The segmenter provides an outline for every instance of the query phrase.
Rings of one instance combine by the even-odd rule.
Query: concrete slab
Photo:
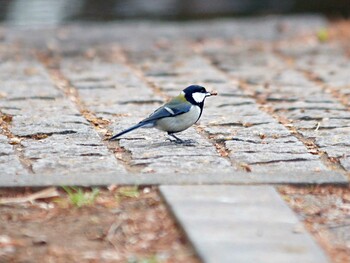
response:
[[[302,172],[295,173],[291,171],[281,174],[277,172],[275,174],[271,173],[249,173],[237,171],[229,174],[217,173],[219,172],[208,174],[209,173],[194,174],[178,173],[136,174],[132,174],[113,172],[88,172],[85,170],[72,173],[29,174],[14,174],[0,177],[0,187],[40,186],[61,185],[101,186],[114,184],[121,185],[192,185],[211,184],[266,184],[345,184],[349,183],[348,179],[343,175],[335,172]]]
[[[259,262],[263,263],[300,262],[314,263],[329,262],[323,252],[303,227],[297,218],[277,193],[273,187],[268,186],[168,186],[162,185],[160,191],[197,251],[203,262],[208,263],[214,262],[227,263]]]

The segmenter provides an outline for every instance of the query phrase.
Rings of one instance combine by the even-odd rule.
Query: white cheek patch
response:
[[[206,93],[196,92],[192,94],[193,99],[198,103],[199,103],[203,102],[206,96]]]

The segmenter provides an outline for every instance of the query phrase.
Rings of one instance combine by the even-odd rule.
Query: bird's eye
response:
[[[205,88],[202,88],[201,91],[203,93],[205,93],[206,92]]]

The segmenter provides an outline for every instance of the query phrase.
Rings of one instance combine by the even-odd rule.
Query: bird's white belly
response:
[[[198,119],[200,115],[200,107],[196,106],[192,106],[189,112],[173,117],[169,117],[163,118],[157,121],[156,126],[158,129],[169,132],[179,132],[185,130],[194,124]]]

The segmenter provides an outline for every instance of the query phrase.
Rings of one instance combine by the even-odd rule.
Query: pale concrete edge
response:
[[[310,242],[312,242],[314,246],[314,249],[319,253],[320,253],[321,258],[322,256],[329,262],[331,262],[331,260],[329,257],[329,256],[324,250],[314,237],[315,236],[311,233],[309,231],[306,227],[303,221],[301,221],[297,215],[293,210],[287,203],[288,202],[284,201],[281,195],[276,188],[277,187],[273,187],[273,190],[275,194],[276,200],[277,201],[279,202],[289,210],[296,217],[298,221],[302,223],[304,231],[310,239]]]
[[[161,185],[159,188],[159,193],[161,197],[163,202],[166,206],[167,209],[170,213],[172,217],[175,222],[177,227],[181,232],[182,234],[186,239],[190,245],[192,250],[200,260],[201,262],[205,262],[204,258],[203,257],[198,250],[195,245],[192,241],[188,234],[188,233],[185,229],[183,224],[176,214],[173,208],[170,204],[170,199],[169,201],[164,193],[163,185],[162,187]],[[164,185],[166,187],[171,185]]]
[[[76,185],[85,186],[105,186],[113,184],[122,185],[200,185],[245,184],[249,185],[260,184],[319,184],[329,184],[348,185],[350,180],[341,174],[332,171],[320,173],[298,173],[297,175],[290,173],[281,175],[277,173],[273,174],[265,174],[253,173],[237,172],[230,174],[218,174],[214,175],[210,174],[138,174],[103,173],[91,173],[64,175],[62,174],[32,174],[8,176],[4,177],[0,176],[0,187],[16,187],[31,186],[35,187],[46,186]]]
[[[309,239],[309,242],[312,244],[314,253],[319,253],[320,257],[325,259],[327,262],[331,262],[329,257],[317,241],[313,236],[306,228],[303,222],[299,220],[297,215],[287,204],[283,199],[280,194],[275,187],[270,185],[264,186],[270,188],[271,192],[274,196],[276,201],[281,203],[282,206],[291,213],[295,217],[297,221],[301,222],[303,225],[303,230],[305,234]],[[203,262],[207,262],[204,257],[198,249],[196,249],[195,245],[191,239],[191,238],[187,233],[183,224],[183,223],[173,208],[172,202],[171,198],[167,198],[166,191],[174,185],[163,185],[159,187],[159,191],[168,209],[172,214],[173,218],[176,220],[177,224],[181,229],[184,234],[185,234],[187,239],[191,244],[194,250],[198,256]]]

